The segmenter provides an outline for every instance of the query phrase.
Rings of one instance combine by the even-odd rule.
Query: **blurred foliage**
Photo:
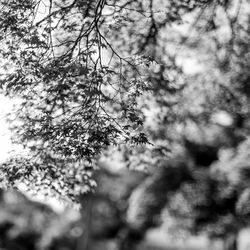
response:
[[[69,250],[76,249],[76,244],[77,240],[82,233],[82,229],[76,224],[79,217],[78,213],[75,211],[65,211],[62,215],[57,214],[48,206],[38,202],[32,201],[20,193],[14,190],[5,191],[1,189],[0,200],[0,212],[1,216],[0,225],[0,232],[1,236],[0,241],[0,248],[4,250],[50,250],[64,250],[68,249]]]

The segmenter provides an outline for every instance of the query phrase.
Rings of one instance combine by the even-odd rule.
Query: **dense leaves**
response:
[[[183,83],[178,83],[180,70],[169,56],[159,57],[159,51],[164,52],[163,46],[164,40],[162,34],[168,24],[181,23],[183,15],[197,9],[202,10],[214,2],[210,1],[145,1],[77,1],[23,1],[1,1],[1,65],[3,69],[1,76],[1,85],[4,94],[10,97],[18,98],[16,107],[8,117],[13,131],[13,142],[21,144],[29,150],[33,169],[45,163],[43,159],[52,154],[54,158],[72,162],[85,161],[91,163],[106,148],[113,145],[128,143],[133,145],[149,143],[148,137],[142,127],[145,119],[142,108],[144,104],[143,98],[148,91],[148,97],[166,80],[169,93],[182,88]],[[21,159],[16,159],[14,168],[24,169],[26,159],[22,167]],[[31,172],[29,167],[19,172]],[[59,162],[58,173],[61,168]],[[22,175],[15,175],[16,178]]]
[[[87,161],[91,163],[107,146],[125,143],[138,144],[149,143],[146,134],[141,131],[143,120],[143,116],[137,105],[137,98],[150,89],[150,85],[146,78],[146,70],[151,62],[147,58],[140,55],[135,55],[136,51],[131,52],[131,46],[127,42],[130,37],[123,37],[123,32],[116,27],[120,25],[129,31],[133,26],[126,26],[136,19],[139,14],[131,15],[129,20],[121,20],[126,9],[138,4],[131,2],[118,4],[99,0],[101,1],[92,1],[1,1],[1,62],[3,70],[1,77],[2,90],[5,95],[18,98],[16,107],[8,117],[13,131],[13,142],[21,144],[30,150],[29,160],[16,159],[14,168],[20,168],[19,172],[31,172],[45,164],[44,159],[50,155],[58,159],[65,159],[65,166],[69,162]],[[143,12],[145,7],[140,2],[138,6]],[[60,162],[55,172],[60,173]],[[117,14],[121,14],[121,19],[117,20]],[[22,176],[14,174],[14,179]],[[14,165],[11,160],[7,165]],[[8,176],[11,172],[4,170]],[[32,171],[27,165],[32,165]]]
[[[65,156],[74,157],[78,159],[84,158],[90,161],[102,148],[118,142],[127,141],[138,142],[142,141],[141,136],[129,136],[131,126],[141,126],[140,112],[136,109],[136,99],[147,87],[146,81],[140,71],[139,67],[145,63],[131,56],[121,56],[116,50],[126,55],[130,49],[128,48],[119,49],[115,42],[110,43],[106,34],[113,30],[107,25],[114,13],[110,12],[112,7],[104,1],[95,1],[87,2],[73,1],[72,3],[56,1],[45,2],[39,1],[32,1],[23,5],[18,1],[12,4],[5,0],[2,4],[2,15],[1,25],[3,49],[1,53],[6,71],[2,81],[2,87],[7,95],[21,97],[21,103],[15,112],[17,117],[11,118],[16,135],[15,141],[26,144],[31,142],[33,149],[41,150],[45,148]],[[144,138],[143,142],[148,142]]]

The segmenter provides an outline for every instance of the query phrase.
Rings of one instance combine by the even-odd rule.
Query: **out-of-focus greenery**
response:
[[[82,232],[82,228],[76,223],[79,218],[79,214],[75,211],[68,211],[60,215],[55,213],[49,206],[30,200],[20,193],[13,190],[7,191],[1,190],[0,201],[0,248],[4,250],[49,250],[56,249],[60,250],[65,249],[71,250],[76,248],[76,243]]]

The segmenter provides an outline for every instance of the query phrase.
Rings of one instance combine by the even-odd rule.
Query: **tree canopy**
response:
[[[142,100],[146,94],[151,95],[154,89],[160,89],[154,85],[163,83],[157,80],[169,68],[171,80],[167,80],[165,88],[171,92],[180,88],[179,83],[175,83],[175,78],[180,78],[178,67],[173,66],[171,57],[167,56],[160,57],[158,53],[165,52],[163,32],[168,25],[182,23],[182,15],[196,10],[200,11],[214,4],[223,4],[211,1],[119,1],[32,1],[6,1],[1,1],[1,64],[2,68],[1,79],[2,92],[7,96],[17,98],[18,103],[14,111],[8,116],[13,134],[13,142],[21,144],[29,151],[28,156],[11,159],[5,166],[7,182],[13,183],[18,178],[28,179],[29,183],[46,180],[49,186],[54,179],[57,183],[54,191],[58,190],[58,182],[70,189],[76,182],[83,183],[82,177],[78,178],[77,172],[85,171],[86,166],[91,165],[104,149],[112,145],[128,143],[133,145],[150,143],[143,127],[145,115],[142,111],[146,104]],[[155,63],[159,69],[157,73],[150,73],[149,68]],[[67,181],[60,179],[67,175]],[[77,162],[76,171],[72,166]],[[39,173],[42,178],[38,177],[33,173]],[[68,180],[74,179],[73,184]]]

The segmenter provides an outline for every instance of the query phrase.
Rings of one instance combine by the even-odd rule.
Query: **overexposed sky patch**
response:
[[[0,95],[0,162],[2,162],[8,157],[8,153],[12,150],[14,149],[14,147],[10,139],[11,134],[9,130],[8,129],[8,125],[6,121],[6,114],[11,111],[12,104],[11,100],[6,97],[2,95]]]

